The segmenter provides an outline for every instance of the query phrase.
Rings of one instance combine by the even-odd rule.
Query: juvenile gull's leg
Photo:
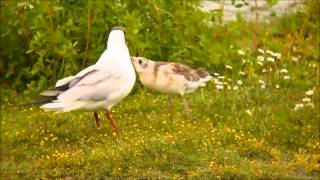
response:
[[[183,100],[185,113],[185,117],[188,118],[189,114],[188,102],[185,96],[182,96]]]
[[[170,115],[171,118],[172,116],[172,108],[173,110],[172,96],[170,95],[168,95],[168,111]]]

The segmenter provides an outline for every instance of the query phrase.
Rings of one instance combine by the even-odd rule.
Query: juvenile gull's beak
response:
[[[131,56],[131,62],[134,63],[137,61],[137,57]]]

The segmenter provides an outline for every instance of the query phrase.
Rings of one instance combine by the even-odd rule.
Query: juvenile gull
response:
[[[181,64],[169,62],[158,62],[147,59],[143,57],[131,57],[135,68],[138,74],[140,80],[142,84],[146,87],[169,95],[169,108],[171,112],[172,104],[170,95],[173,94],[181,95],[183,99],[184,107],[187,116],[188,113],[188,104],[187,100],[184,95],[193,92],[200,87],[203,87],[212,77],[208,72],[202,69],[193,69],[188,66]]]
[[[51,91],[45,91],[39,94],[50,98],[40,107],[44,110],[66,112],[79,110],[86,111],[94,111],[94,116],[97,126],[100,126],[98,115],[96,111],[101,110],[106,110],[106,116],[114,130],[116,130],[115,124],[110,112],[112,107],[128,95],[134,85],[136,77],[135,72],[130,59],[129,51],[125,42],[124,30],[119,27],[114,27],[110,33],[107,44],[107,48],[100,57],[97,63],[86,68],[74,76],[70,76],[60,80],[56,83],[55,90]]]

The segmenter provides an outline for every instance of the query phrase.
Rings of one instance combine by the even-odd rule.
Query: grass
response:
[[[245,36],[235,41],[233,46],[224,50],[228,55],[227,66],[218,72],[224,76],[219,75],[204,88],[188,96],[191,113],[190,118],[184,119],[182,100],[179,96],[174,98],[174,113],[172,117],[168,114],[166,96],[137,86],[129,96],[112,110],[119,132],[115,135],[101,111],[99,116],[103,119],[101,128],[96,128],[92,113],[75,112],[59,114],[41,111],[37,106],[27,107],[15,106],[20,102],[27,99],[20,94],[16,94],[13,90],[1,89],[1,179],[319,179],[320,171],[319,110],[319,37],[319,29],[314,28],[313,23],[298,22],[299,18],[285,16],[281,21],[265,26],[259,37],[263,45],[257,53],[244,47],[250,47],[251,38]],[[278,59],[275,51],[289,48],[293,38],[287,34],[289,30],[283,27],[284,22],[298,26],[302,23],[311,35],[306,38],[304,33],[292,32],[297,36],[298,42]],[[238,28],[242,26],[234,23],[232,28]],[[219,86],[219,82],[223,84],[223,90]],[[242,30],[247,32],[245,24]],[[278,32],[275,37],[273,32]]]
[[[1,178],[6,179],[34,178],[43,179],[61,178],[88,179],[98,179],[104,177],[122,178],[193,179],[233,178],[238,179],[246,178],[317,179],[319,174],[320,147],[319,140],[319,104],[318,89],[311,97],[314,108],[308,107],[298,110],[293,110],[295,106],[305,96],[305,89],[300,91],[295,89],[266,87],[266,89],[248,87],[244,84],[237,90],[214,90],[213,83],[204,89],[205,100],[200,97],[199,92],[189,96],[192,118],[184,119],[182,100],[176,96],[175,101],[173,118],[168,114],[166,96],[140,89],[113,109],[113,114],[120,132],[114,135],[110,126],[104,118],[102,128],[96,129],[92,113],[71,113],[57,114],[45,112],[35,107],[18,107],[9,102],[3,102],[1,108]]]

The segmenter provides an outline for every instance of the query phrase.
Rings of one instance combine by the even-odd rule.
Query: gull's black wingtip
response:
[[[52,101],[56,99],[56,97],[43,96],[43,97],[36,99],[32,100],[29,102],[23,102],[17,105],[20,106],[27,106],[36,105],[40,105],[51,102]]]

